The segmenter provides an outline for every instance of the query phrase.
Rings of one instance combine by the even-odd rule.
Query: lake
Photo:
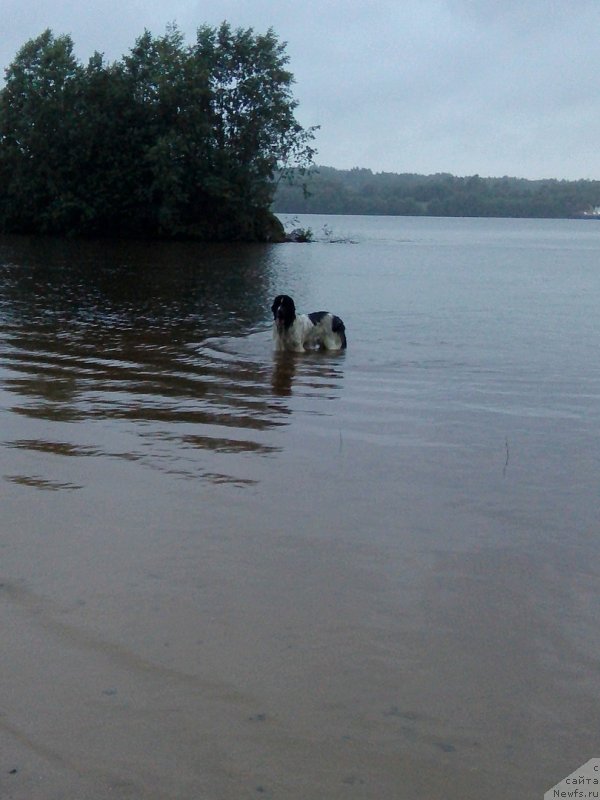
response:
[[[312,227],[315,243],[244,246],[66,241],[9,237],[0,238],[0,364],[1,440],[0,611],[2,618],[0,737],[0,796],[20,800],[172,800],[265,798],[347,800],[498,800],[536,798],[600,751],[600,554],[598,525],[600,461],[600,226],[591,221],[335,217],[304,217],[284,222]],[[349,349],[341,353],[273,354],[270,327],[271,299],[279,292],[291,293],[301,311],[329,309],[345,320]]]

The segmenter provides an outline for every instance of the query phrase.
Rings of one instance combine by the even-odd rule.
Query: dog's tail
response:
[[[334,315],[332,318],[332,324],[331,326],[332,332],[336,333],[341,339],[341,349],[345,349],[347,346],[347,341],[345,331],[345,326],[343,322],[339,317]]]

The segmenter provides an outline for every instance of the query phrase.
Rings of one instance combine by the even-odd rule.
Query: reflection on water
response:
[[[38,489],[54,491],[61,490],[70,490],[84,488],[80,485],[67,483],[62,483],[55,481],[51,481],[37,476],[17,475],[4,475],[5,479],[20,485],[33,487]]]
[[[261,435],[286,421],[290,407],[273,399],[315,389],[327,395],[335,394],[341,375],[338,359],[319,353],[300,361],[291,353],[273,356],[268,318],[272,248],[184,245],[94,243],[9,239],[4,249],[1,271],[0,361],[4,390],[13,398],[8,407],[14,415],[34,420],[84,424],[87,442],[7,437],[11,424],[4,428],[5,445],[47,454],[134,460],[181,476],[251,485],[254,479],[227,472],[225,459],[207,469],[206,457],[195,462],[193,453],[270,455],[279,449]],[[122,426],[130,444],[127,449],[105,447],[101,424],[106,421]],[[8,476],[41,488],[72,487],[30,476]],[[22,428],[12,418],[16,437]]]
[[[287,409],[272,401],[272,389],[277,383],[283,393],[291,391],[292,373],[282,361],[272,364],[265,314],[269,293],[270,250],[260,247],[238,248],[106,243],[95,244],[15,239],[5,244],[1,269],[0,364],[12,422],[4,427],[4,444],[39,453],[138,460],[181,475],[217,481],[253,482],[223,471],[223,462],[216,471],[194,463],[193,451],[268,455],[277,448],[260,438],[262,433],[285,422]],[[84,423],[86,443],[19,437],[22,427],[14,421],[19,417],[58,423]],[[129,443],[128,449],[107,448],[102,436],[106,420],[120,426]],[[19,476],[10,478],[44,488],[70,485]],[[8,438],[13,427],[16,439]],[[236,340],[246,345],[237,349]]]
[[[314,389],[323,397],[335,398],[338,393],[343,372],[341,366],[345,355],[343,351],[338,352],[316,351],[304,354],[291,353],[278,351],[273,354],[273,367],[271,385],[272,390],[275,395],[286,397],[294,394],[311,393]]]

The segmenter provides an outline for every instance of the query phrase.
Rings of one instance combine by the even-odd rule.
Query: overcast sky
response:
[[[23,43],[50,27],[56,34],[71,33],[78,57],[85,62],[95,49],[113,61],[127,52],[145,28],[162,35],[168,22],[176,22],[191,43],[200,24],[217,25],[225,19],[235,27],[252,27],[261,33],[271,26],[287,46],[296,81],[295,94],[300,103],[297,115],[302,125],[321,125],[317,135],[318,163],[339,168],[368,167],[375,171],[431,173],[446,171],[458,175],[581,178],[600,179],[600,82],[597,71],[600,36],[600,0],[309,0],[13,0],[0,0],[0,65],[5,69]]]

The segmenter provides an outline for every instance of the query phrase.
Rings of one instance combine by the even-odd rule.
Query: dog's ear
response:
[[[272,305],[271,308],[272,313],[274,317],[276,316],[276,312],[281,302],[281,296],[277,296],[274,300]]]

